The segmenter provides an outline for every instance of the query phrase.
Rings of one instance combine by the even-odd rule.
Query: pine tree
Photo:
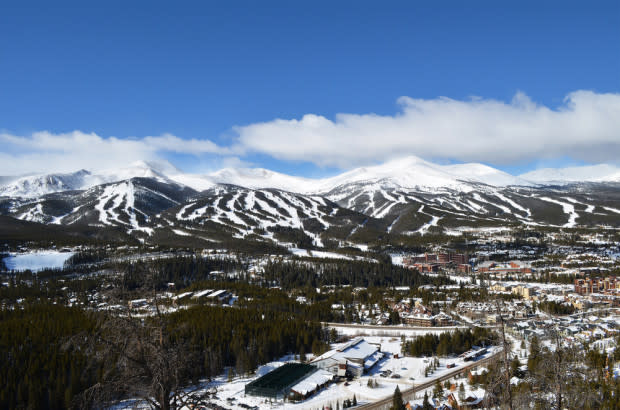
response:
[[[306,361],[306,357],[305,348],[303,345],[300,348],[300,352],[299,359],[302,363]]]
[[[392,410],[405,410],[405,406],[403,401],[402,394],[399,389],[398,384],[394,392],[393,399],[393,403],[391,409]]]
[[[430,404],[428,395],[426,391],[425,392],[423,402],[422,407],[423,405],[423,410],[433,410],[433,406]]]
[[[433,393],[433,397],[436,398],[440,398],[443,396],[444,392],[443,388],[440,382],[438,381],[437,381],[434,388]]]
[[[461,383],[459,383],[459,391],[458,395],[460,400],[462,401],[465,400],[465,389],[463,384]]]

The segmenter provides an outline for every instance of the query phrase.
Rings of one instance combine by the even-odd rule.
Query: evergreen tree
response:
[[[439,398],[443,397],[444,391],[444,390],[440,382],[438,381],[437,381],[434,388],[433,393],[433,397],[435,398]]]
[[[531,373],[535,371],[541,359],[541,349],[540,344],[538,338],[534,335],[530,341],[530,354],[528,358],[528,362],[527,364],[529,373]]]
[[[433,406],[430,404],[428,395],[426,391],[425,392],[422,406],[423,408],[423,410],[433,410]]]
[[[391,409],[392,410],[404,410],[406,409],[405,405],[403,401],[402,394],[399,389],[398,384],[394,392],[393,399],[393,403]]]

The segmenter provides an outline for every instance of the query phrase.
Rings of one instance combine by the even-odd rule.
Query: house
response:
[[[148,302],[147,299],[137,299],[133,300],[130,300],[128,304],[130,309],[135,309],[147,306]]]
[[[483,405],[484,397],[479,396],[475,395],[471,394],[473,395],[468,395],[461,403],[461,408],[464,409],[476,409],[485,407]]]
[[[206,298],[214,302],[225,303],[230,299],[230,295],[228,291],[224,290],[218,290],[206,296],[208,297]]]
[[[200,291],[199,291],[190,297],[195,300],[198,300],[208,295],[213,292],[213,289],[208,289]]]

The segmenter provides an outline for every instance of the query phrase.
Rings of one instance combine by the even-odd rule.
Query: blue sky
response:
[[[61,143],[69,132],[95,134],[105,146],[111,137],[138,142],[149,136],[174,135],[179,140],[209,141],[218,148],[196,144],[197,150],[176,150],[163,143],[157,149],[137,148],[133,154],[169,160],[184,171],[205,171],[228,165],[258,166],[299,175],[321,176],[359,165],[380,162],[398,155],[418,155],[437,162],[480,161],[517,174],[541,166],[609,162],[620,155],[618,123],[608,117],[616,109],[620,83],[620,5],[618,1],[538,1],[312,2],[290,1],[167,2],[145,1],[61,2],[13,2],[3,5],[0,15],[0,130],[4,135],[0,158],[6,164],[0,171],[10,173],[10,160],[16,172],[25,172],[35,159],[55,165],[60,154],[46,162],[50,148],[32,136],[44,131]],[[513,150],[508,140],[519,139],[519,133],[494,142],[492,132],[484,136],[497,151],[476,149],[481,155],[420,148],[436,141],[475,139],[482,131],[507,127],[515,116],[532,111],[524,105],[535,104],[541,112],[534,118],[524,115],[523,121],[544,124],[525,132],[530,139],[547,141],[537,148],[510,156],[501,152]],[[458,127],[445,131],[443,124],[466,117],[477,100],[490,109],[474,115],[494,117],[494,102],[502,102],[505,122],[464,124],[465,136],[459,135]],[[572,129],[574,121],[583,121],[604,122],[602,127],[582,130],[567,143],[551,129]],[[572,110],[575,104],[575,118],[554,120],[547,125],[546,110]],[[441,96],[454,101],[428,118],[429,106]],[[64,150],[62,155],[78,164],[92,152]],[[322,139],[342,148],[303,146],[302,140]],[[339,120],[340,112],[364,116],[353,125]],[[386,137],[386,150],[379,150],[367,142]],[[315,121],[300,121],[310,114],[330,122],[317,127]],[[588,90],[592,95],[567,98],[577,90]],[[274,119],[299,120],[295,125],[274,123]],[[385,130],[369,122],[373,117],[375,113]],[[604,106],[594,117],[587,107]],[[280,144],[287,136],[300,146]],[[367,135],[356,144],[350,146],[357,134]],[[425,115],[408,117],[408,109]],[[423,104],[399,101],[404,96]],[[404,138],[418,139],[414,145]],[[114,157],[114,149],[104,150]],[[361,151],[376,151],[376,156]]]

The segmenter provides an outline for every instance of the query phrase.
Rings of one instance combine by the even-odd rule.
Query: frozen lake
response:
[[[22,254],[14,254],[2,260],[9,270],[26,271],[24,270],[39,271],[45,269],[63,268],[65,261],[71,257],[74,253],[73,252],[43,251],[41,252],[37,252]]]

